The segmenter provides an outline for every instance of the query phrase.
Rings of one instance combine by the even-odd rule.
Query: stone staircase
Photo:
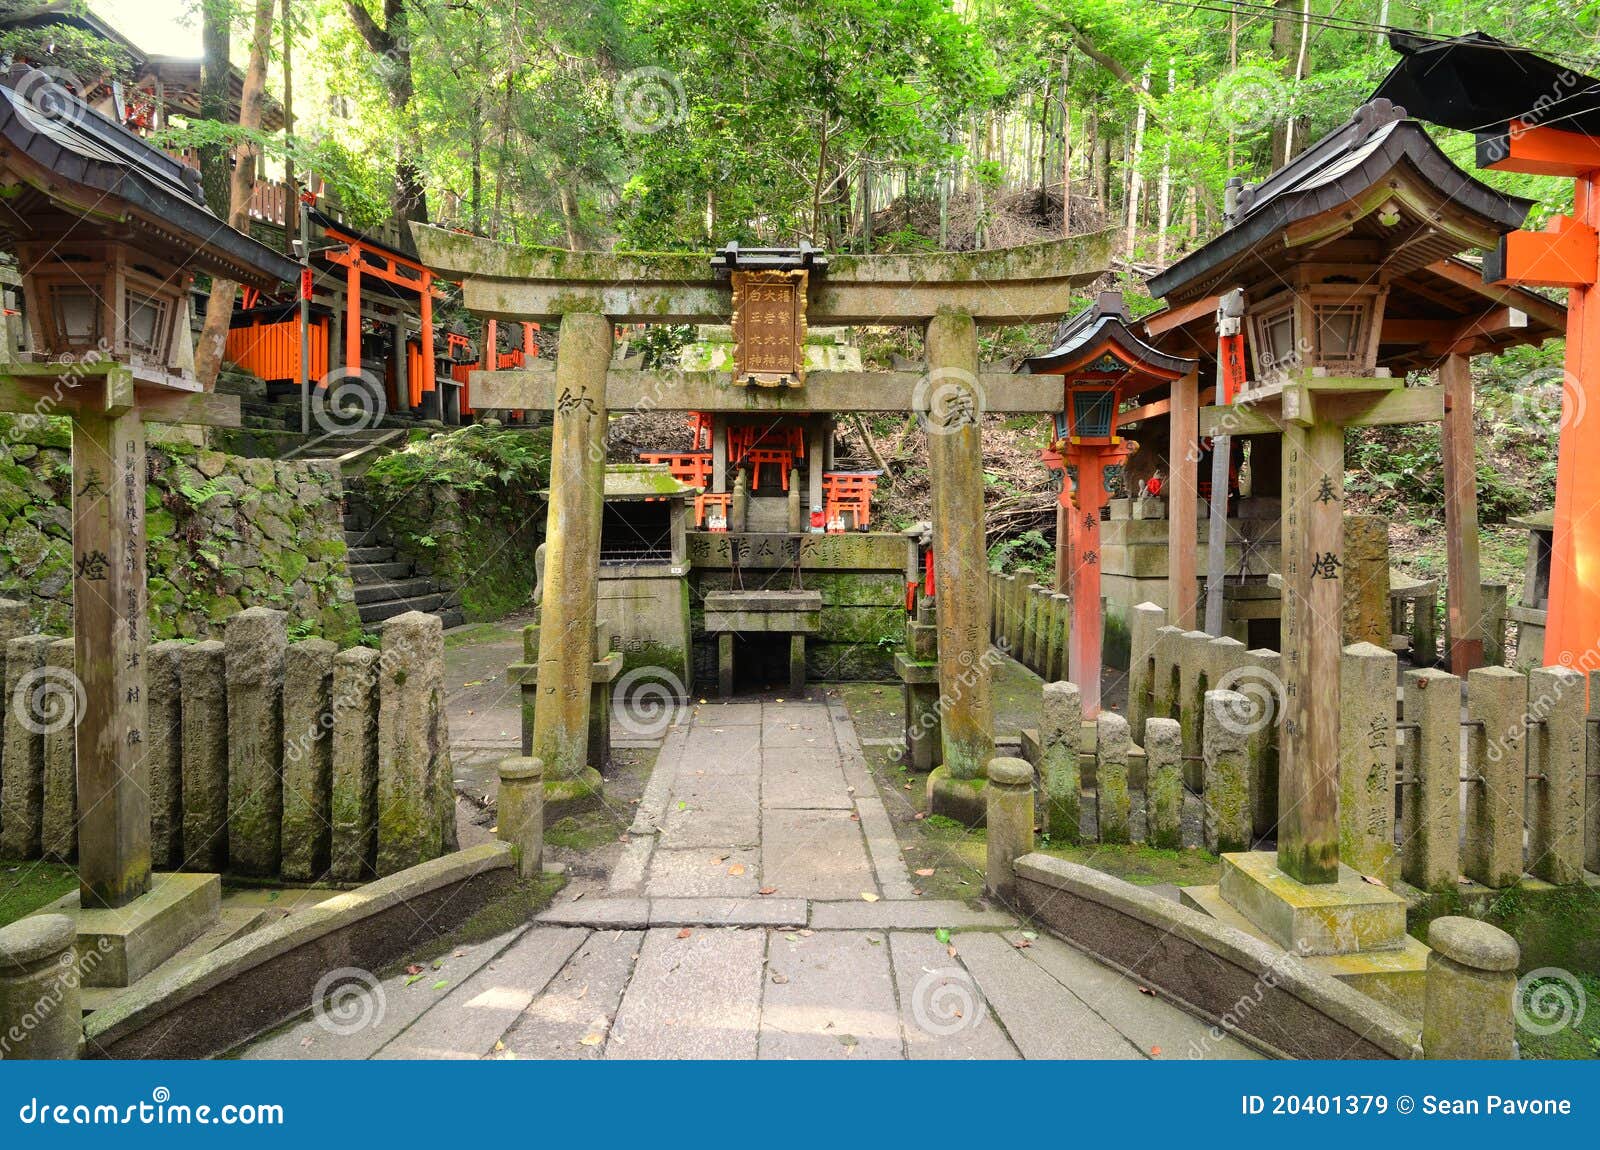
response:
[[[456,593],[419,569],[414,561],[399,555],[388,532],[365,505],[354,499],[347,499],[345,518],[345,536],[348,548],[348,560],[359,616],[363,625],[372,625],[409,610],[439,615],[446,628],[463,624],[464,616]]]

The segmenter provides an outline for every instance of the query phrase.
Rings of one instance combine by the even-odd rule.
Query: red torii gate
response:
[[[1055,434],[1041,458],[1052,470],[1076,470],[1076,492],[1063,474],[1061,505],[1069,509],[1069,540],[1057,539],[1057,548],[1068,547],[1067,576],[1073,614],[1068,647],[1068,677],[1079,687],[1086,717],[1099,711],[1104,621],[1101,602],[1100,524],[1109,494],[1105,486],[1106,468],[1124,462],[1136,449],[1116,434],[1121,421],[1156,416],[1158,403],[1120,414],[1121,405],[1156,387],[1168,387],[1195,369],[1196,361],[1163,353],[1143,341],[1131,328],[1132,320],[1119,291],[1102,292],[1094,305],[1061,324],[1054,349],[1024,362],[1032,374],[1061,374],[1064,388],[1063,412],[1055,417]]]

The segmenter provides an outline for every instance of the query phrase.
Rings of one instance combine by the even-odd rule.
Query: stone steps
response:
[[[391,582],[408,577],[414,573],[414,566],[409,560],[396,560],[368,563],[351,563],[352,580],[359,586],[365,583],[382,582]]]
[[[358,607],[394,599],[406,599],[428,595],[438,590],[437,586],[432,580],[425,577],[413,577],[397,581],[383,580],[357,583],[355,587],[355,600]]]
[[[390,563],[395,559],[395,548],[387,546],[373,546],[351,543],[347,537],[348,554],[347,558],[351,566]]]
[[[444,604],[445,596],[438,592],[408,598],[385,600],[381,602],[365,604],[358,607],[358,612],[363,623],[380,622],[397,615],[412,611],[418,611],[424,613],[437,613]]]

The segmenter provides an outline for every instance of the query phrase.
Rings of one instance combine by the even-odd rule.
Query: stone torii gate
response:
[[[442,276],[461,280],[466,308],[487,318],[561,325],[555,369],[473,373],[471,384],[477,408],[554,409],[553,450],[543,615],[538,660],[540,691],[531,755],[544,760],[547,779],[600,783],[585,759],[607,418],[615,410],[662,410],[749,414],[884,411],[917,411],[928,424],[935,560],[940,588],[938,634],[944,764],[953,779],[980,779],[995,749],[986,652],[989,630],[979,415],[986,411],[1057,413],[1061,407],[1058,382],[979,370],[976,327],[1056,320],[1071,307],[1072,288],[1096,278],[1109,264],[1111,232],[995,251],[884,256],[832,256],[824,274],[811,274],[804,316],[809,323],[917,325],[926,331],[926,372],[808,372],[799,385],[766,387],[736,384],[731,373],[623,370],[611,367],[614,323],[726,323],[735,308],[728,278],[718,276],[711,253],[654,254],[533,251],[414,224],[421,259]]]

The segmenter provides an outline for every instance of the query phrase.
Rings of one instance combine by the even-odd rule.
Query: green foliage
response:
[[[479,424],[415,440],[402,449],[380,458],[365,474],[365,480],[380,491],[387,489],[398,494],[420,483],[442,484],[460,491],[480,491],[492,484],[537,490],[547,485],[550,456],[548,434],[490,427]]]
[[[989,564],[991,568],[998,566],[1003,572],[1012,573],[1023,571],[1054,574],[1055,552],[1054,544],[1039,529],[1032,529],[1018,536],[1000,541],[991,546],[988,553]]]

